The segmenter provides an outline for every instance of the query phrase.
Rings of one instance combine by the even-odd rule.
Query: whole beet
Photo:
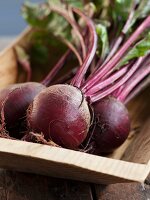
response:
[[[10,133],[12,135],[11,131],[12,132],[15,128],[15,132],[17,132],[19,124],[23,121],[25,120],[26,112],[26,111],[28,107],[31,103],[36,95],[43,89],[46,87],[42,84],[34,82],[29,82],[27,83],[15,84],[11,85],[6,88],[0,90],[0,111],[1,121],[2,125],[6,127],[6,128]]]
[[[79,89],[75,87],[70,85],[59,84],[55,85],[49,87],[45,89],[40,93],[35,98],[33,102],[30,106],[28,110],[27,117],[30,129],[35,132],[42,132],[47,140],[50,139],[59,145],[68,148],[74,149],[78,147],[83,141],[86,137],[89,129],[90,123],[90,112],[86,101],[83,95]]]
[[[93,105],[95,117],[96,124],[93,136],[94,139],[96,144],[96,152],[101,153],[107,153],[112,151],[118,147],[127,139],[130,129],[130,123],[129,114],[126,108],[123,103],[122,103],[115,98],[111,97],[108,97],[101,100]]]

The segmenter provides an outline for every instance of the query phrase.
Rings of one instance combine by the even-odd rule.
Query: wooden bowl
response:
[[[13,140],[0,138],[0,167],[8,169],[41,174],[53,176],[96,183],[109,184],[123,182],[144,182],[150,171],[150,161],[149,163],[150,154],[150,87],[147,87],[146,89],[129,103],[128,107],[132,121],[132,130],[128,138],[125,143],[112,154],[106,157],[97,156],[62,148],[46,146],[47,145],[37,144],[21,141],[15,141]],[[29,45],[29,40],[32,30],[27,30],[21,34],[16,41],[3,51],[0,54],[0,86],[1,88],[16,82],[18,71],[17,63],[14,48],[16,45],[27,46]]]

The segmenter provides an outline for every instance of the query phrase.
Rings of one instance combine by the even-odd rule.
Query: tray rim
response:
[[[89,177],[87,181],[97,183],[106,183],[129,182],[144,182],[150,171],[150,161],[146,164],[135,163],[126,161],[120,160],[104,157],[93,155],[82,152],[72,150],[63,148],[28,142],[3,138],[0,138],[0,156],[6,156],[10,155],[13,159],[18,157],[24,162],[28,158],[36,161],[37,163],[41,161],[45,162],[45,164],[60,164],[62,168],[62,172],[66,168],[70,169],[75,169],[80,172],[80,169],[83,174],[80,174],[80,177],[77,177],[77,180],[82,180],[86,181],[84,177],[84,169],[87,176],[89,173]],[[0,167],[4,167],[9,168],[10,160],[7,165],[3,166],[3,162],[1,159]],[[95,172],[98,176],[94,181],[91,177]],[[98,177],[106,177],[107,180],[103,181],[98,179]],[[50,173],[46,173],[46,175],[54,175]],[[70,178],[67,175],[66,178]],[[24,171],[23,169],[19,171]],[[17,170],[17,165],[16,168]]]

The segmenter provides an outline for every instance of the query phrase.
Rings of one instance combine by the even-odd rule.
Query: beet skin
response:
[[[115,98],[111,97],[108,97],[101,100],[93,105],[94,110],[96,127],[93,135],[96,145],[96,151],[99,153],[105,153],[110,152],[117,148],[118,147],[127,139],[130,129],[130,121],[128,112],[126,108],[123,103],[122,103]]]
[[[11,85],[6,88],[0,90],[0,104],[1,120],[2,124],[4,123],[6,127],[7,130],[11,132],[14,128],[16,133],[18,130],[18,126],[20,122],[20,121],[25,120],[26,115],[26,111],[28,107],[32,102],[34,98],[41,90],[45,88],[45,86],[39,83],[33,82],[27,82],[29,83],[25,83],[15,84]]]
[[[90,113],[87,102],[79,89],[70,85],[58,84],[59,85],[54,85],[47,88],[43,90],[40,94],[36,96],[33,102],[30,106],[28,110],[27,117],[30,129],[35,132],[41,133],[42,132],[47,140],[51,139],[53,141],[59,145],[67,148],[76,149],[83,141],[86,137],[89,129],[90,123]]]

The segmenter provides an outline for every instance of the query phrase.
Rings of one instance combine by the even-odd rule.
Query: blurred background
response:
[[[21,15],[21,7],[24,1],[26,0],[0,0],[0,37],[15,36],[17,35],[27,26],[24,20]],[[30,0],[30,2],[43,2],[40,0]]]

